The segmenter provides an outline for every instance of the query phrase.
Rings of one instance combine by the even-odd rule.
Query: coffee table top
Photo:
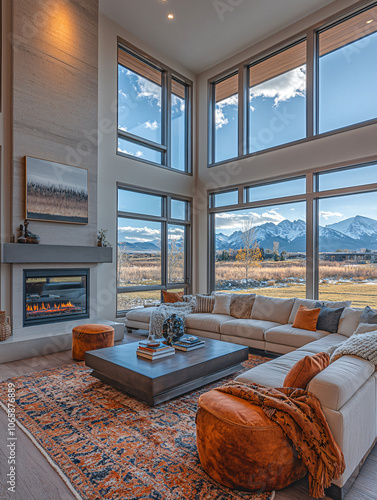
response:
[[[247,359],[248,348],[244,346],[206,338],[198,337],[198,339],[205,341],[205,347],[189,351],[182,351],[176,350],[174,355],[152,361],[150,360],[141,358],[136,355],[136,350],[139,344],[138,342],[90,351],[86,353],[86,364],[90,367],[96,368],[100,360],[102,366],[110,364],[115,368],[125,369],[132,372],[152,380],[179,372],[188,368],[191,370],[196,366],[202,366],[207,363],[210,365],[212,360],[221,360],[221,358],[228,358],[234,354],[243,357],[243,361]],[[94,362],[96,366],[92,366]]]

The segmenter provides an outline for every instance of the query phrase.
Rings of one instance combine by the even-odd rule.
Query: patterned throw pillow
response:
[[[366,306],[361,315],[360,319],[360,323],[377,324],[377,312],[373,310],[370,306]]]
[[[251,315],[252,308],[255,300],[256,294],[232,294],[230,306],[230,315],[238,319],[249,319]]]
[[[320,302],[315,303],[315,307],[320,307],[321,309],[316,327],[317,331],[318,330],[326,331],[330,333],[337,333],[340,320],[342,314],[345,308],[343,307],[334,309],[321,304]]]
[[[213,296],[203,295],[197,294],[196,297],[196,307],[194,311],[194,313],[212,313],[213,307],[214,307],[215,299]]]

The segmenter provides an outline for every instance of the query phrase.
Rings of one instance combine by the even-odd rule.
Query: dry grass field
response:
[[[44,186],[32,184],[28,185],[27,194],[27,203],[28,213],[42,215],[59,216],[69,218],[88,218],[88,199],[87,194],[82,191],[76,191],[72,189],[68,189],[48,188]]]

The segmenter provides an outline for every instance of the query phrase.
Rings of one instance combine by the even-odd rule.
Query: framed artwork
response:
[[[37,158],[25,156],[26,168],[26,219],[35,220],[67,223],[88,224],[88,170],[84,168],[76,167]]]

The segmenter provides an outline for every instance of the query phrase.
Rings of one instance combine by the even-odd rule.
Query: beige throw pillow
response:
[[[232,294],[220,293],[216,293],[214,294],[215,302],[214,307],[211,314],[215,314],[230,315],[230,306],[231,302]]]
[[[230,305],[230,315],[238,319],[249,319],[251,315],[252,308],[255,300],[256,294],[232,294]]]
[[[354,331],[354,335],[357,335],[372,332],[377,331],[377,324],[360,323],[355,332]]]
[[[211,313],[213,309],[215,300],[213,296],[211,296],[198,294],[195,296],[196,302],[196,309],[195,307],[194,313]]]

